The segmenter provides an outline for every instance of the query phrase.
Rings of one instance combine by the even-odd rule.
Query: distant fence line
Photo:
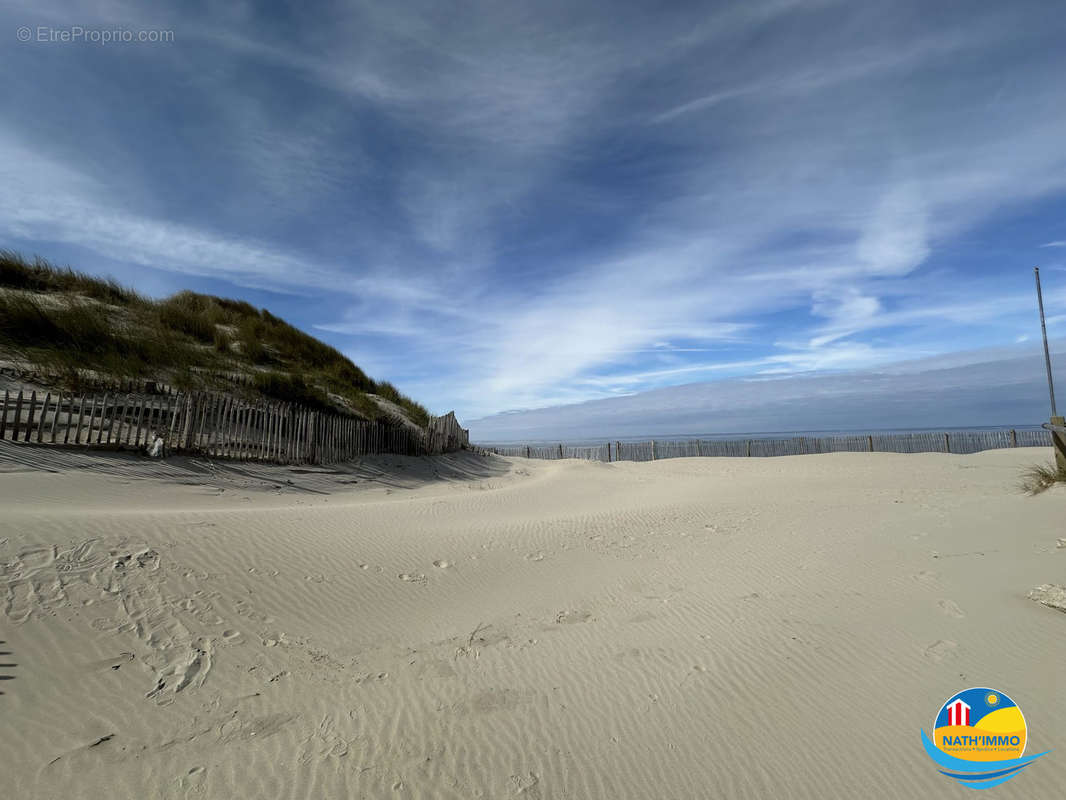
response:
[[[286,463],[330,463],[377,453],[429,455],[469,448],[468,432],[460,427],[453,413],[433,418],[425,429],[367,421],[355,417],[318,411],[293,404],[249,401],[229,394],[197,391],[168,393],[155,396],[115,393],[72,394],[20,390],[17,395],[5,389],[0,417],[0,439],[27,443],[120,449],[150,447],[158,436],[167,452],[199,454],[213,457]]]
[[[885,452],[906,453],[935,452],[966,454],[985,450],[1016,447],[1049,447],[1053,444],[1049,430],[990,430],[900,434],[878,434],[768,439],[712,440],[625,442],[611,442],[596,446],[536,445],[485,446],[487,450],[499,455],[544,459],[570,458],[608,462],[617,461],[645,461],[684,457],[764,457],[842,452]]]

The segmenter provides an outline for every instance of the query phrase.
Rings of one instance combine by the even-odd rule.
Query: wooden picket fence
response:
[[[220,458],[285,463],[332,463],[370,454],[432,455],[469,447],[468,432],[459,427],[452,414],[432,419],[426,429],[367,421],[351,416],[323,412],[287,403],[258,402],[223,393],[194,391],[153,395],[113,393],[73,394],[19,390],[17,395],[5,390],[0,418],[0,439],[36,444],[124,449],[149,449],[159,438],[164,452],[197,454]]]
[[[851,435],[823,437],[766,438],[731,440],[653,440],[645,442],[610,442],[595,446],[539,445],[484,446],[488,451],[500,455],[542,459],[581,459],[607,462],[618,461],[646,461],[683,457],[765,457],[840,452],[888,452],[903,453],[936,452],[967,454],[985,450],[1015,447],[1050,447],[1052,443],[1050,430],[1000,430]]]

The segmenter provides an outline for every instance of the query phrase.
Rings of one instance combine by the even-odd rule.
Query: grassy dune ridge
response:
[[[271,399],[299,403],[315,408],[350,411],[372,420],[390,417],[376,397],[398,406],[411,421],[421,426],[429,422],[426,409],[387,382],[373,380],[340,352],[267,311],[243,301],[184,291],[159,301],[148,298],[110,279],[99,278],[37,258],[31,261],[12,251],[0,250],[0,350],[33,364],[61,384],[73,387],[86,383],[94,372],[119,379],[142,378],[165,380],[183,388],[217,388],[233,391],[232,374],[250,375],[255,392]]]

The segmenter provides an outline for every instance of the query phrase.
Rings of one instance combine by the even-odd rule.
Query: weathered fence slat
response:
[[[257,422],[258,410],[254,401],[249,407],[247,417],[245,459],[252,461],[256,460],[257,438]]]
[[[6,431],[7,423],[7,415],[9,403],[9,390],[5,389],[2,412],[0,412],[0,441],[4,440],[4,435]]]
[[[30,441],[30,437],[33,426],[34,413],[36,401],[36,390],[33,390],[30,398],[28,410],[28,417],[22,440],[26,442]]]
[[[468,432],[461,428],[451,414],[435,418],[424,430],[401,426],[262,399],[247,403],[228,393],[178,390],[153,382],[109,382],[103,394],[80,394],[46,391],[39,401],[37,389],[5,389],[0,412],[0,437],[35,444],[71,444],[88,447],[151,447],[159,437],[171,452],[187,452],[261,462],[316,463],[340,463],[360,456],[387,453],[414,455],[439,452],[468,442]],[[561,444],[554,446],[554,456],[610,460],[610,446],[571,448]]]
[[[36,429],[35,440],[39,444],[41,441],[42,431],[45,425],[45,423],[51,398],[51,393],[47,391],[42,407],[40,420]]]
[[[79,401],[78,420],[75,430],[74,443],[78,444],[82,422],[82,420],[84,409],[84,395],[79,395]],[[64,444],[67,444],[71,426],[68,425],[67,431],[64,437]]]
[[[125,436],[124,440],[120,438],[119,443],[123,445],[128,446],[133,443],[133,436],[136,431],[137,407],[137,400],[136,396],[131,394],[127,405],[128,407],[124,411],[129,417],[126,427]]]
[[[232,410],[228,436],[229,442],[229,451],[228,456],[236,460],[241,456],[241,428],[244,410],[243,402],[237,399]]]
[[[135,429],[133,433],[133,446],[137,449],[140,445],[141,436],[144,417],[145,401],[142,397],[137,403]]]
[[[905,453],[932,452],[967,454],[990,449],[1025,446],[1051,446],[1051,437],[1048,431],[993,430],[989,431],[936,432],[920,433],[844,435],[821,437],[796,437],[780,439],[710,440],[623,442],[617,441],[598,446],[580,446],[552,445],[548,446],[516,445],[493,447],[491,451],[501,455],[546,459],[570,458],[610,461],[642,461],[695,456],[729,456],[764,457],[844,452],[888,452]]]
[[[91,398],[91,406],[89,418],[87,422],[86,439],[85,443],[87,446],[92,444],[94,427],[96,423],[96,413],[99,406],[97,395],[94,393]]]
[[[109,398],[109,394],[105,392],[101,405],[101,413],[98,432],[97,431],[96,444],[98,445],[102,443],[102,438],[104,434],[105,427],[104,423],[107,412],[107,405]]]
[[[281,463],[285,463],[285,432],[286,404],[278,402],[275,407],[276,425],[276,439],[274,447],[274,457],[277,462]]]
[[[17,442],[21,421],[21,414],[23,402],[23,391],[21,388],[16,402],[14,413],[14,417],[12,425],[12,440]]]
[[[222,416],[220,424],[220,439],[218,453],[219,457],[228,457],[232,454],[233,432],[233,421],[237,402],[235,398],[228,396],[222,411]]]
[[[265,462],[267,459],[269,444],[269,428],[270,422],[269,405],[264,401],[260,401],[259,406],[259,416],[260,422],[258,442],[258,459]]]
[[[178,425],[180,413],[184,406],[183,400],[185,395],[179,394],[176,399],[175,405],[171,415],[171,422],[167,438],[169,446],[178,449],[178,445],[175,438],[176,431],[178,430]]]
[[[227,395],[221,395],[218,400],[216,427],[216,438],[214,451],[213,455],[217,457],[223,457],[226,451],[227,435],[227,425],[229,410],[232,398]]]
[[[57,402],[50,429],[50,441],[53,445],[56,441],[56,430],[60,412],[63,405],[63,397],[64,393],[60,392],[57,398]],[[0,438],[2,438],[2,434],[0,434]]]
[[[218,444],[218,420],[220,411],[219,404],[219,398],[216,392],[208,392],[208,399],[209,408],[208,415],[208,428],[207,435],[203,450],[205,454],[209,457],[216,455],[216,451]]]
[[[121,447],[122,441],[123,426],[125,422],[125,416],[127,407],[129,403],[129,395],[125,393],[122,397],[121,402],[117,407],[117,411],[114,417],[114,424],[116,429],[114,432],[114,439],[116,446]],[[109,428],[109,441],[111,438],[111,431]]]
[[[239,418],[238,438],[238,450],[237,459],[244,461],[248,459],[248,434],[250,423],[251,407],[247,405],[242,406]]]

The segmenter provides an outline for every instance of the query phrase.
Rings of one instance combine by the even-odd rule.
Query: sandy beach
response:
[[[879,798],[964,797],[968,791],[938,773],[919,742],[945,699],[965,686],[996,686],[1019,703],[1028,721],[1029,753],[1055,750],[993,793],[1000,798],[1053,798],[1066,786],[1066,615],[1026,598],[1035,585],[1066,583],[1066,487],[1028,498],[1017,489],[1021,467],[1048,458],[1044,450],[1002,450],[973,455],[854,453],[760,459],[677,459],[646,463],[555,462],[458,455],[429,458],[382,457],[335,469],[232,465],[41,450],[6,444],[0,451],[0,641],[0,793],[9,798],[612,798]]]

